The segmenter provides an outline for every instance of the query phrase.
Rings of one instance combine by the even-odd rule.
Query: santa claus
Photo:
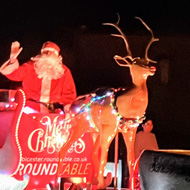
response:
[[[7,62],[2,65],[0,69],[1,73],[11,80],[16,81],[22,81],[22,85],[23,89],[26,94],[27,101],[27,105],[35,110],[42,112],[53,112],[59,108],[63,107],[67,105],[71,104],[76,97],[76,89],[75,85],[70,69],[62,63],[62,56],[58,53],[60,53],[60,49],[58,45],[52,42],[48,41],[44,43],[41,50],[41,54],[31,58],[29,61],[21,65],[20,66],[17,57],[23,48],[20,48],[20,43],[16,41],[12,43],[11,48],[10,58]]]

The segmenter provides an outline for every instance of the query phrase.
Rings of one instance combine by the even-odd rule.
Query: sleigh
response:
[[[27,113],[25,105],[25,94],[21,89],[15,92],[16,101],[12,102],[7,102],[11,99],[1,104],[6,104],[0,113],[1,120],[0,127],[1,133],[0,166],[0,173],[9,180],[14,178],[16,182],[21,184],[20,190],[26,186],[26,189],[46,189],[47,184],[54,184],[59,160],[59,151],[62,146],[68,139],[71,124],[76,125],[69,119],[67,120],[64,115],[49,113],[51,114],[33,113]],[[91,159],[92,143],[91,137],[86,133],[81,137],[70,147],[62,161],[63,166],[62,178],[79,178],[81,183],[83,182],[87,183],[91,181],[91,176],[93,169],[93,164]],[[9,91],[7,89],[8,96],[10,96]],[[7,187],[1,187],[2,190]],[[8,185],[9,181],[5,181]],[[27,175],[27,180],[25,179]]]

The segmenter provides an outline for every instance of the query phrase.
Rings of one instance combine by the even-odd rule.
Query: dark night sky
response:
[[[190,79],[189,81],[190,60],[187,46],[190,45],[190,17],[188,1],[155,0],[93,0],[68,0],[56,1],[26,0],[22,1],[12,0],[0,0],[0,59],[2,63],[8,58],[10,49],[11,41],[18,40],[24,48],[24,50],[19,57],[21,61],[25,61],[36,54],[40,49],[43,42],[47,40],[52,40],[60,45],[64,42],[63,53],[73,54],[74,43],[73,39],[90,45],[90,41],[82,41],[81,34],[90,34],[94,35],[105,34],[109,35],[113,31],[109,28],[101,25],[105,22],[115,22],[117,19],[116,13],[120,14],[121,18],[120,27],[130,35],[134,34],[139,35],[139,31],[142,32],[142,27],[134,18],[134,16],[139,16],[149,25],[154,32],[155,36],[161,38],[160,43],[160,49],[166,49],[169,54],[169,59],[173,61],[170,72],[171,79],[168,86],[163,86],[157,81],[158,76],[148,80],[148,85],[150,92],[150,99],[147,111],[147,115],[154,119],[155,125],[154,133],[155,131],[161,148],[173,148],[190,149],[190,140],[189,142],[190,131],[189,118],[189,89]],[[93,89],[104,84],[105,78],[110,78],[110,72],[113,76],[113,71],[104,66],[100,67],[92,60],[93,56],[85,56],[75,54],[71,56],[72,58],[76,56],[83,59],[77,62],[78,65],[73,65],[72,62],[68,63],[74,75],[79,93],[88,92]],[[0,88],[9,88],[11,83],[4,78],[6,77],[1,76]],[[177,46],[174,40],[170,40],[174,42],[166,46],[162,44],[171,37],[173,37],[178,40]],[[98,51],[98,49],[103,49],[103,43],[97,43],[93,42],[96,46],[92,53]],[[85,64],[82,66],[88,68],[81,73],[80,64]],[[110,84],[114,86],[117,81],[109,80]],[[90,77],[99,75],[92,82]],[[98,59],[101,65],[104,59]],[[79,79],[85,77],[81,75],[86,75],[86,80]],[[179,44],[179,51],[176,49]],[[76,52],[80,54],[81,50]],[[113,56],[110,55],[111,61]],[[93,63],[94,67],[90,68]],[[117,78],[116,74],[113,78]],[[122,73],[120,77],[124,76]]]
[[[52,28],[56,27],[57,29],[62,26],[72,26],[76,27],[82,25],[96,29],[100,26],[102,22],[110,22],[114,21],[116,12],[120,13],[121,17],[130,19],[131,17],[138,16],[144,19],[149,23],[161,30],[166,31],[173,30],[181,32],[190,28],[184,24],[189,20],[189,13],[187,1],[185,2],[181,1],[161,0],[156,0],[152,1],[146,0],[130,0],[132,1],[124,0],[77,0],[47,1],[31,0],[33,1],[2,0],[0,3],[1,27],[1,31],[10,33],[10,30],[15,33],[16,32],[23,32],[32,30],[36,29],[41,30],[44,28]],[[168,28],[163,27],[165,22],[169,20],[172,26],[167,26]],[[163,25],[155,23],[156,21],[162,19]],[[178,24],[178,20],[183,21]]]

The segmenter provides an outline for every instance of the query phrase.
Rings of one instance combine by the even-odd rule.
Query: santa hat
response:
[[[60,49],[58,45],[50,41],[48,41],[44,43],[41,50],[42,54],[44,51],[50,51],[54,52],[58,57],[60,50]]]

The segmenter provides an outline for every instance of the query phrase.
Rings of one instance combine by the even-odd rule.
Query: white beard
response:
[[[57,79],[61,78],[64,73],[64,68],[62,66],[62,58],[61,56],[57,57],[56,55],[51,55],[41,54],[43,55],[38,55],[30,59],[33,61],[34,61],[34,68],[36,73],[40,79],[42,78]]]

